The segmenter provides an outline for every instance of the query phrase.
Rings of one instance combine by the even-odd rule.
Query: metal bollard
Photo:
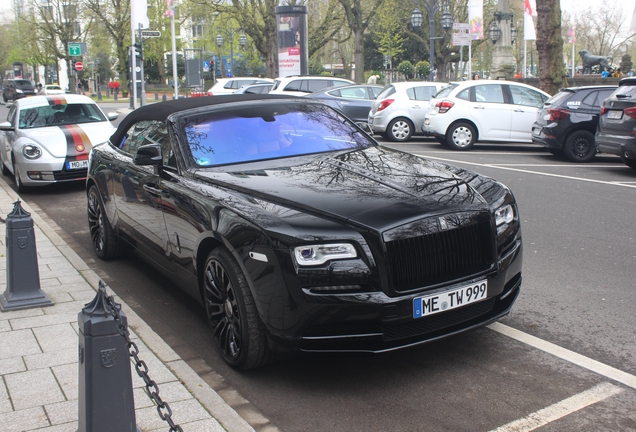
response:
[[[82,309],[78,315],[79,331],[79,393],[78,432],[135,432],[139,430],[136,425],[130,361],[125,339],[120,335],[116,321],[106,300],[106,290],[101,282],[96,297]],[[127,321],[123,311],[119,311],[123,325],[127,327]]]
[[[114,94],[114,101],[117,101],[118,99],[118,91],[115,91]]]
[[[101,87],[99,84],[97,87],[97,97],[98,101],[101,101],[102,99]]]
[[[158,92],[155,92],[155,100],[159,100]]]
[[[28,213],[21,206],[19,200],[14,203],[14,209],[6,217],[6,235],[5,242],[7,251],[6,258],[6,280],[7,286],[4,294],[0,294],[0,312],[40,307],[52,306],[53,302],[40,288],[39,272],[33,220]]]
[[[165,93],[162,95],[162,102],[166,102],[167,101],[167,97]]]

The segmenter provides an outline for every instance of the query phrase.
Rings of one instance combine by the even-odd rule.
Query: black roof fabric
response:
[[[233,95],[229,95],[209,96],[179,99],[145,105],[136,109],[127,115],[119,124],[117,129],[110,138],[111,144],[118,146],[131,125],[139,121],[146,120],[155,120],[164,121],[173,113],[201,107],[237,102],[246,101],[274,99],[288,99],[292,98],[297,99],[297,97],[285,95],[255,94],[241,94]]]

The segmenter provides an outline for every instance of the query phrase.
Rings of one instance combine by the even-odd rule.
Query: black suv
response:
[[[586,86],[580,87],[564,88],[545,102],[543,107],[538,114],[532,129],[532,141],[546,147],[552,153],[556,155],[563,155],[572,162],[589,162],[596,156],[595,134],[599,119],[600,108],[604,100],[615,90],[617,86]]]
[[[599,152],[619,155],[622,161],[631,168],[636,169],[636,76],[620,79],[618,88],[605,100],[601,107],[599,124],[596,134],[596,144]]]
[[[29,96],[33,96],[37,94],[36,88],[30,80],[22,79],[9,79],[3,81],[2,86],[2,97],[4,102],[8,102],[10,100],[15,101],[15,100]]]

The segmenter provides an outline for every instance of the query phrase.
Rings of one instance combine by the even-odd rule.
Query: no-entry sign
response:
[[[74,66],[77,71],[81,71],[83,68],[83,63],[78,61],[79,62],[76,62]]]

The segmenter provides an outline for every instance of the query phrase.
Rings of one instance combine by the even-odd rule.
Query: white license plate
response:
[[[447,291],[427,296],[415,298],[413,301],[413,318],[420,318],[460,307],[483,300],[487,298],[487,280],[483,280],[460,288]]]
[[[533,135],[535,135],[540,136],[541,134],[541,128],[536,127],[534,128],[533,129]]]
[[[621,119],[623,114],[623,112],[622,111],[614,110],[610,110],[607,115],[607,118],[610,119]]]
[[[70,170],[88,168],[88,160],[82,160],[80,161],[70,161],[66,163],[66,168]]]

